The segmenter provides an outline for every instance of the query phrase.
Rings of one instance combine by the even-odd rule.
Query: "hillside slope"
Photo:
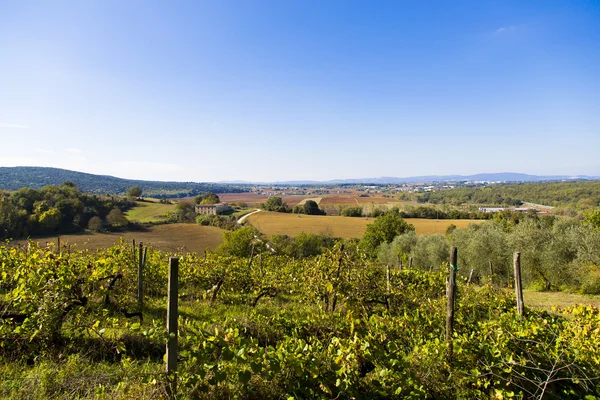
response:
[[[210,191],[223,193],[228,192],[244,192],[245,188],[239,185],[189,182],[167,182],[124,179],[111,176],[91,174],[56,168],[42,167],[0,167],[0,190],[17,190],[22,187],[27,187],[38,189],[47,185],[59,185],[66,181],[73,181],[82,191],[98,194],[109,194],[124,195],[128,188],[136,185],[142,188],[144,196],[163,198],[168,197],[179,197],[192,196]]]

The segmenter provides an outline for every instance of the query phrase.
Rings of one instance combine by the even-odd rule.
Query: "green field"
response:
[[[149,201],[137,201],[135,206],[124,215],[131,221],[135,221],[143,223],[156,222],[164,221],[163,215],[168,212],[175,210],[176,204],[164,204],[151,200]]]
[[[283,234],[294,237],[301,232],[345,238],[360,238],[364,234],[367,225],[373,223],[374,218],[362,218],[331,216],[314,216],[299,214],[292,214],[272,212],[260,212],[249,216],[248,222],[268,236],[275,234]],[[415,218],[405,220],[415,226],[417,235],[434,234],[443,234],[451,223],[462,229],[471,223],[480,223],[482,220],[436,220]]]

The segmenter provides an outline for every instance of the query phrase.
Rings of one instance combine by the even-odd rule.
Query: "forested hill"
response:
[[[144,196],[157,198],[195,196],[202,193],[211,192],[225,193],[230,192],[242,192],[247,190],[244,186],[227,184],[184,182],[167,182],[124,179],[110,176],[91,174],[55,168],[41,167],[0,167],[0,190],[17,190],[23,187],[39,189],[47,185],[59,185],[66,181],[73,181],[81,191],[97,194],[109,194],[124,195],[127,189],[133,186],[139,186],[143,191]]]

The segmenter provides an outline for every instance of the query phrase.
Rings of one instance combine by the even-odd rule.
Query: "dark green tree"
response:
[[[89,221],[88,224],[88,229],[94,232],[99,232],[102,230],[103,226],[103,222],[101,218],[97,216],[93,216]]]
[[[372,256],[375,256],[379,245],[383,243],[391,243],[395,237],[409,231],[413,231],[415,229],[413,225],[409,224],[396,213],[390,213],[377,217],[372,224],[368,225],[366,231],[361,240],[361,246],[363,250]]]
[[[304,214],[309,215],[325,215],[325,212],[319,208],[318,204],[314,201],[312,200],[308,200],[304,203],[303,208]]]
[[[250,226],[246,226],[234,231],[227,231],[223,232],[223,243],[218,247],[217,251],[222,254],[240,257],[248,257],[252,252],[254,247],[254,253],[264,250],[264,241],[260,237],[260,233],[254,228]]]
[[[290,212],[290,210],[288,206],[284,203],[281,197],[275,196],[274,197],[270,197],[263,205],[262,203],[262,208],[263,208],[268,211],[283,212]]]
[[[106,220],[111,226],[112,227],[116,228],[120,228],[128,225],[129,221],[128,220],[119,208],[114,208],[114,209],[110,211],[108,215],[106,216]]]
[[[195,197],[194,200],[196,204],[215,204],[220,203],[220,198],[215,193],[209,192],[210,193],[203,194]]]
[[[142,194],[143,193],[142,189],[138,186],[133,186],[129,188],[126,193],[128,197],[137,198],[139,198]]]

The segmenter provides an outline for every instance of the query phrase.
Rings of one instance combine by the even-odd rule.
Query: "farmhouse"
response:
[[[232,209],[228,204],[224,203],[219,203],[217,204],[203,204],[195,205],[195,212],[198,214],[210,214],[215,215],[222,214]]]
[[[487,213],[504,211],[506,209],[502,207],[479,207],[479,211],[482,211]]]

